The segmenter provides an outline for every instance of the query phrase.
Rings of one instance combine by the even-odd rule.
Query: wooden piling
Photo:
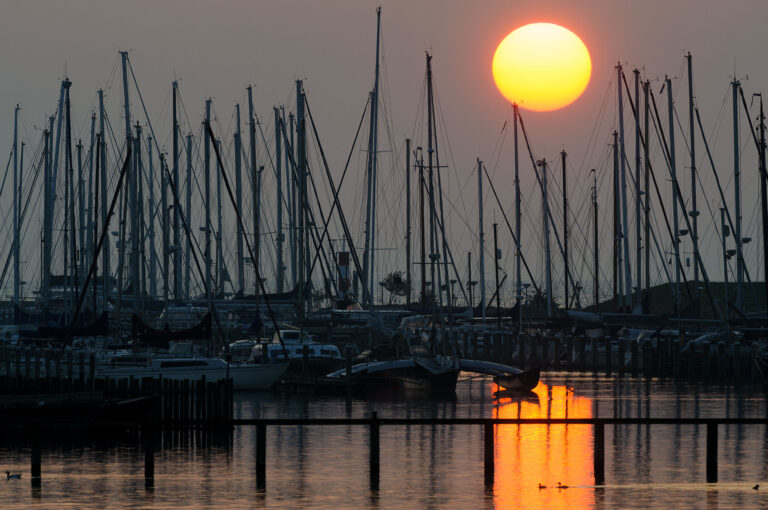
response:
[[[144,442],[144,451],[145,455],[144,462],[144,470],[145,484],[148,488],[154,485],[154,453],[153,434],[149,425],[145,424],[142,429]]]
[[[630,347],[631,375],[635,378],[638,374],[638,342],[634,340],[630,340]]]
[[[679,338],[672,341],[672,374],[675,379],[679,379],[681,372],[681,341]]]
[[[494,481],[494,428],[493,423],[484,423],[484,478],[486,486],[492,486]]]
[[[724,342],[717,342],[718,352],[717,360],[718,368],[718,378],[720,382],[724,382],[726,378],[727,364],[726,351]]]
[[[556,370],[560,368],[560,359],[562,354],[561,351],[561,336],[557,335],[554,339],[554,346],[555,354],[553,362],[553,366]]]
[[[688,345],[688,377],[691,381],[695,379],[697,370],[696,369],[696,354],[694,344],[690,343]]]
[[[610,337],[604,337],[603,341],[605,346],[605,370],[607,375],[610,375],[612,372],[612,342]]]
[[[617,364],[619,376],[623,376],[625,374],[626,364],[626,346],[627,342],[626,339],[618,339],[618,347],[619,347]]]
[[[33,480],[41,480],[41,453],[40,436],[37,430],[33,435],[31,451],[31,477]]]
[[[264,490],[266,486],[266,446],[267,448],[266,435],[267,426],[264,422],[257,425],[256,450],[256,472],[257,488],[260,490]]]
[[[369,443],[370,449],[369,462],[370,484],[372,490],[378,490],[379,486],[380,470],[380,423],[376,412],[373,412],[370,424],[370,438]]]
[[[580,362],[580,368],[582,372],[586,371],[587,366],[586,353],[586,338],[582,337],[579,337],[578,342]]]
[[[596,336],[591,338],[592,362],[592,371],[595,376],[598,372],[599,367],[598,358],[598,345]]]
[[[569,370],[573,370],[575,367],[575,357],[574,344],[574,340],[573,336],[569,335],[567,337],[567,361]]]
[[[595,485],[603,485],[605,482],[605,447],[604,424],[600,421],[596,421],[594,425],[594,471]]]
[[[550,338],[545,336],[541,343],[542,348],[542,352],[541,357],[539,361],[539,366],[542,368],[548,368],[550,365],[549,350]]]
[[[718,479],[718,462],[717,458],[718,436],[717,422],[709,422],[706,427],[707,432],[706,449],[706,479],[707,483],[717,483]]]

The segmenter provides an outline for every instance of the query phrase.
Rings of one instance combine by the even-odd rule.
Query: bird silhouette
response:
[[[6,471],[7,479],[7,480],[14,479],[21,479],[21,474],[12,474],[8,471]]]
[[[759,484],[757,484],[752,488],[755,490],[759,490]]]
[[[540,482],[538,485],[538,489],[541,490],[541,489],[545,489],[548,487],[544,485],[543,486]]]
[[[558,484],[557,488],[560,489],[568,489],[569,487],[570,486],[564,485],[562,485],[561,482],[558,482]]]

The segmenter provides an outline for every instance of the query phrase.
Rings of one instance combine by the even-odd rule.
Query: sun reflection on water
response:
[[[528,508],[571,509],[592,507],[594,501],[593,484],[593,431],[589,425],[498,425],[495,432],[495,475],[493,491],[497,508]],[[541,383],[528,395],[506,396],[496,384],[490,384],[490,389],[497,397],[498,404],[493,411],[493,418],[592,418],[592,399],[574,395],[572,389],[564,385],[548,385]],[[558,483],[569,486],[569,489],[557,489]],[[539,484],[544,485],[546,489],[539,489]]]

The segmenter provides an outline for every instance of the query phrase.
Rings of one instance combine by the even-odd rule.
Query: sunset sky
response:
[[[179,78],[182,97],[192,125],[200,125],[204,99],[212,96],[217,117],[229,136],[235,103],[246,104],[245,86],[254,84],[256,109],[262,119],[271,119],[273,105],[295,103],[294,79],[302,78],[330,163],[339,176],[373,80],[376,2],[320,1],[161,1],[107,2],[74,0],[68,1],[7,1],[0,19],[0,120],[0,146],[11,149],[14,104],[21,103],[26,142],[37,145],[41,134],[32,130],[55,110],[60,80],[67,73],[71,80],[75,136],[88,139],[89,114],[96,105],[96,89],[106,86],[113,126],[120,126],[119,50],[127,48],[156,130],[163,133],[162,145],[170,147],[170,95],[172,79]],[[589,169],[603,164],[599,156],[608,142],[616,109],[615,86],[607,90],[617,61],[623,62],[629,80],[634,67],[640,68],[658,96],[665,73],[673,76],[678,113],[687,137],[687,87],[683,56],[690,50],[694,57],[695,91],[706,129],[717,134],[711,142],[721,173],[731,172],[729,83],[735,73],[742,81],[747,99],[756,91],[768,92],[768,69],[765,65],[767,4],[759,0],[615,1],[490,1],[429,0],[382,2],[382,99],[388,111],[392,140],[383,139],[379,147],[400,156],[404,137],[414,136],[415,115],[424,81],[424,50],[432,52],[435,83],[451,156],[448,183],[453,195],[468,184],[477,156],[485,161],[512,206],[511,141],[507,140],[497,162],[492,161],[502,125],[510,118],[509,106],[494,85],[490,66],[497,44],[512,30],[527,23],[544,21],[560,24],[575,32],[590,49],[593,75],[585,92],[574,104],[553,113],[523,112],[536,156],[557,160],[562,149],[568,150],[574,200],[584,200]],[[755,189],[754,148],[744,144],[745,189]],[[467,192],[462,200],[468,223],[475,228],[476,193]],[[534,189],[529,164],[523,174],[522,190]],[[750,190],[745,197],[745,225],[756,196]],[[678,140],[681,173],[688,167],[681,136]],[[470,230],[454,217],[454,236],[465,236]],[[633,140],[631,114],[625,113],[628,140]],[[507,235],[503,243],[511,273],[511,252]],[[607,113],[601,125],[596,125],[603,102]],[[718,250],[711,239],[702,251]],[[455,247],[458,256],[472,246]],[[529,216],[541,207],[531,202]]]

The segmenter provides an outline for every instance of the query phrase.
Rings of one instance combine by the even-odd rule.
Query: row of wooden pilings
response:
[[[267,476],[267,427],[292,426],[310,426],[357,425],[367,427],[369,432],[369,466],[370,486],[372,490],[379,490],[381,453],[380,442],[380,427],[385,426],[424,426],[428,425],[483,426],[483,482],[489,487],[493,485],[495,474],[495,427],[506,425],[515,425],[519,426],[540,425],[592,426],[594,433],[593,464],[595,486],[606,484],[605,465],[605,427],[623,425],[697,425],[706,427],[706,454],[705,477],[707,483],[718,483],[718,425],[768,425],[768,419],[730,418],[719,419],[633,418],[575,418],[553,419],[540,418],[500,419],[467,418],[421,419],[382,419],[374,412],[370,418],[362,419],[235,419],[219,421],[219,427],[232,431],[232,427],[255,426],[256,430],[255,468],[257,489],[265,491]],[[140,427],[144,452],[144,471],[146,486],[151,487],[154,483],[154,455],[157,431],[168,425],[161,422],[135,422],[133,426]],[[32,443],[31,468],[33,483],[39,484],[41,473],[41,443],[37,440]],[[127,423],[105,422],[102,427],[126,427]],[[89,423],[89,427],[100,426]]]
[[[505,363],[522,368],[539,367],[543,369],[565,370],[598,373],[652,377],[671,377],[691,380],[756,381],[763,377],[762,369],[751,345],[737,342],[704,342],[697,347],[679,339],[662,338],[642,341],[610,338],[588,338],[577,336],[546,336],[509,333],[471,333],[454,330],[449,332],[451,342],[459,349],[461,357]],[[442,346],[446,353],[451,349],[447,346]]]
[[[27,392],[46,392],[53,393],[79,391],[94,391],[96,382],[96,372],[97,360],[94,352],[87,353],[83,351],[75,352],[70,350],[33,348],[3,347],[0,351],[0,377],[4,377],[4,392],[11,393],[18,391]]]

